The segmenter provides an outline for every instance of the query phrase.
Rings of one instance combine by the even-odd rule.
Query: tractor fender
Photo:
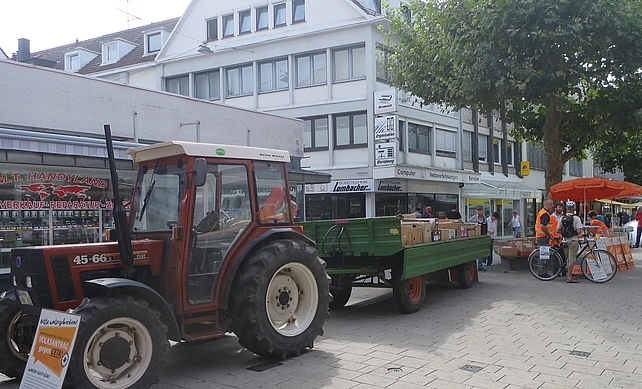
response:
[[[167,334],[168,338],[174,341],[181,341],[179,329],[173,311],[165,299],[155,290],[149,286],[131,279],[119,278],[101,278],[86,281],[88,292],[86,297],[93,298],[103,296],[113,296],[122,294],[134,297],[139,297],[147,301],[152,307],[160,312],[161,316],[160,320],[168,326]]]
[[[272,241],[282,239],[287,239],[300,240],[312,246],[316,246],[316,242],[311,239],[302,233],[292,228],[273,228],[251,240],[240,253],[233,264],[230,272],[230,276],[222,278],[224,282],[221,288],[221,297],[219,301],[220,307],[223,309],[228,309],[229,295],[238,270],[248,256],[257,246],[261,246]]]

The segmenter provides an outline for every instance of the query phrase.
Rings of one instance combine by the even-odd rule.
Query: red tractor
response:
[[[115,205],[117,242],[13,248],[11,271],[14,288],[0,295],[0,372],[10,377],[21,377],[29,354],[41,308],[69,311],[82,317],[65,383],[77,388],[148,388],[156,379],[170,341],[197,341],[218,338],[231,331],[236,334],[241,345],[262,356],[281,359],[299,354],[313,343],[328,316],[329,278],[312,242],[293,223],[287,174],[288,152],[261,148],[182,142],[164,142],[127,151],[139,167],[128,219],[116,194]],[[110,133],[106,129],[113,181],[117,182]]]

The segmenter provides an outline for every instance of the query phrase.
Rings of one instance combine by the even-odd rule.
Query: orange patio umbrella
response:
[[[602,198],[622,198],[633,197],[642,195],[642,186],[624,181],[618,181],[595,177],[590,177],[586,178],[578,178],[561,182],[551,186],[549,196],[554,199],[559,200],[565,200],[584,201],[584,202]]]

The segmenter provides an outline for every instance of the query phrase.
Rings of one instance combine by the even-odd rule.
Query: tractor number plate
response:
[[[33,305],[32,299],[31,298],[29,294],[29,292],[21,290],[17,290],[18,297],[22,305]]]

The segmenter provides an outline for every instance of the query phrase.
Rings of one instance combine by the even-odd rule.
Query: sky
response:
[[[72,43],[77,39],[80,41],[181,16],[191,0],[21,0],[0,0],[0,47],[9,57],[18,50],[18,38],[29,38],[31,53]]]

